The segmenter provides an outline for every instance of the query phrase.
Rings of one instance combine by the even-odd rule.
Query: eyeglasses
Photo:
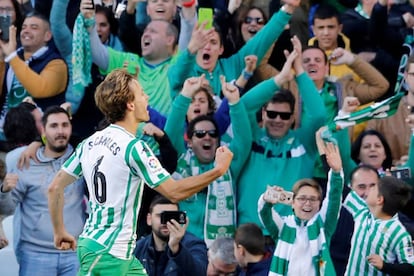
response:
[[[214,130],[194,130],[193,133],[197,138],[204,138],[207,134],[212,138],[217,138],[219,135],[218,131],[216,129]]]
[[[294,199],[297,200],[300,204],[304,204],[308,201],[312,204],[314,204],[319,201],[321,200],[317,197],[310,197],[300,196],[302,197],[298,197]]]
[[[280,112],[268,110],[265,110],[266,112],[267,117],[271,119],[275,119],[279,115],[282,120],[289,120],[292,114],[291,112]]]
[[[254,17],[246,16],[244,20],[244,23],[249,24],[250,24],[254,21],[257,23],[255,24],[261,25],[265,24],[264,19],[259,17]]]

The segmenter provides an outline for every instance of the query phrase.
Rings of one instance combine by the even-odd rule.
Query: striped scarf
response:
[[[334,131],[346,128],[366,121],[372,119],[380,119],[389,117],[395,114],[398,108],[400,100],[405,94],[401,92],[393,96],[382,101],[368,106],[364,108],[348,114],[336,117],[327,127],[332,131]]]
[[[324,223],[320,215],[317,215],[307,222],[306,227],[308,237],[312,256],[312,261],[317,275],[332,275],[333,267],[329,252],[329,248],[326,242],[324,231]],[[290,215],[284,219],[285,223],[278,238],[278,242],[272,261],[269,274],[271,276],[286,275],[289,267],[289,257],[296,238],[297,231],[302,222],[294,215]]]
[[[409,55],[414,51],[414,33],[411,33],[405,36],[405,43],[403,44],[404,52],[401,58],[399,68],[397,74],[397,81],[394,89],[395,93],[393,96],[382,101],[371,105],[346,115],[336,117],[332,122],[328,124],[328,129],[333,132],[345,128],[373,119],[381,119],[389,117],[395,114],[398,108],[399,102],[406,92],[404,76],[405,69]]]
[[[224,175],[214,181],[208,186],[207,197],[205,205],[204,228],[204,239],[208,247],[217,237],[233,237],[235,232],[236,226],[235,194],[233,189],[230,171],[228,170]],[[173,175],[175,179],[181,179],[190,176],[200,175],[200,165],[196,157],[191,149],[189,149],[179,158],[176,171]]]

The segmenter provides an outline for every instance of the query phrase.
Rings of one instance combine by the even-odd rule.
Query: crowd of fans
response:
[[[118,212],[88,203],[90,196],[105,207],[107,196],[105,186],[118,183],[106,183],[101,161],[89,165],[94,187],[91,191],[82,177],[64,193],[63,217],[67,233],[84,241],[77,255],[86,254],[84,250],[107,251],[114,258],[102,257],[116,271],[124,248],[139,261],[149,275],[414,275],[414,221],[411,172],[414,168],[414,33],[414,1],[362,0],[319,1],[295,0],[246,1],[114,0],[60,0],[40,1],[0,0],[0,149],[4,154],[1,168],[0,219],[13,214],[14,248],[21,275],[72,275],[88,273],[78,259],[67,243],[55,249],[56,224],[48,209],[47,188],[62,166],[70,167],[72,153],[79,154],[86,138],[123,120],[125,111],[140,106],[135,115],[142,121],[132,135],[144,143],[141,151],[154,153],[165,171],[155,176],[151,174],[159,164],[150,158],[132,170],[135,176],[141,168],[152,175],[139,177],[150,184],[137,188],[142,199],[133,206],[140,209],[132,228],[136,234],[136,245],[111,246],[117,234],[95,232],[96,242],[85,247],[83,224],[105,225],[95,212]],[[218,162],[216,152],[223,144],[234,154],[229,169],[201,190],[177,191],[175,196],[167,197],[155,183],[171,176],[177,182],[214,170]],[[139,99],[131,99],[120,109],[113,108],[123,100],[114,96],[103,99],[96,96],[98,90],[128,91],[137,87],[145,92]],[[96,137],[89,147],[99,145],[114,155],[122,150],[116,141]],[[173,220],[161,224],[161,212],[186,211],[186,224]],[[105,78],[120,69],[138,82],[113,83]],[[212,22],[198,20],[200,7],[213,10]],[[0,226],[0,249],[10,245]],[[9,19],[10,27],[1,25]],[[111,100],[112,107],[103,103]]]

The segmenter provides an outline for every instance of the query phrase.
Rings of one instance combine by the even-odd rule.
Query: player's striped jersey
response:
[[[164,169],[147,145],[142,141],[137,139],[130,133],[118,125],[111,125],[103,130],[97,132],[82,142],[71,157],[63,164],[63,169],[68,173],[76,177],[84,176],[87,183],[90,198],[89,202],[91,210],[90,216],[85,225],[81,237],[91,239],[105,246],[110,254],[118,258],[127,259],[131,258],[135,243],[135,237],[137,217],[141,202],[144,182],[148,184],[151,188],[155,188],[170,177],[169,173]]]
[[[376,219],[371,213],[368,208],[365,201],[352,191],[347,197],[344,203],[345,208],[353,215],[355,223],[354,231],[351,243],[351,250],[345,275],[386,275],[367,262],[367,257],[373,254],[377,254],[382,258],[384,262],[391,263],[409,263],[414,265],[414,258],[411,237],[399,220],[397,214],[389,220]]]

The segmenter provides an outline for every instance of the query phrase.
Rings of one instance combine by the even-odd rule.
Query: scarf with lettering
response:
[[[397,74],[397,81],[394,89],[395,93],[394,95],[380,102],[375,103],[362,109],[356,111],[349,114],[341,115],[337,116],[328,126],[329,131],[333,132],[345,128],[373,119],[382,119],[394,115],[398,108],[399,103],[401,99],[405,94],[406,89],[404,75],[405,69],[409,55],[414,51],[414,32],[411,32],[406,35],[404,44],[403,45],[403,49],[404,53],[401,58],[399,68]]]
[[[230,175],[229,169],[225,174],[209,184],[208,186],[207,197],[205,204],[204,229],[204,239],[208,247],[217,237],[233,237],[236,229],[235,193],[233,189],[231,173]],[[179,158],[176,171],[173,176],[176,178],[183,178],[200,174],[200,166],[199,162],[191,149],[189,149]]]

